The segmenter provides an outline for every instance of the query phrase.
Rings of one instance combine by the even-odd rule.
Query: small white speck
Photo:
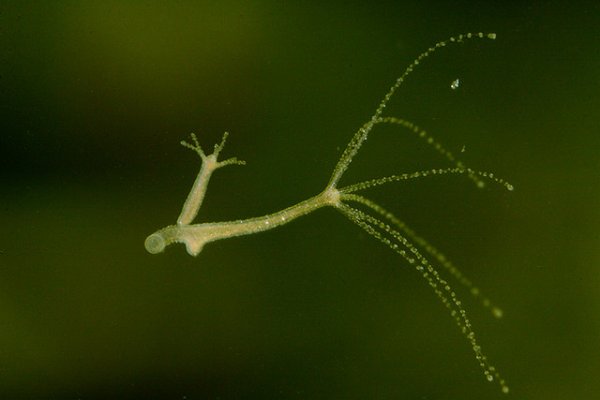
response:
[[[450,88],[453,90],[459,89],[458,88],[460,84],[460,80],[458,78],[456,79],[451,83]]]

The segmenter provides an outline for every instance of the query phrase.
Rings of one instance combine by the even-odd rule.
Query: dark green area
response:
[[[498,322],[456,284],[486,354],[509,381],[514,399],[592,399],[598,392],[600,316],[600,44],[600,7],[595,3],[553,1],[501,2],[245,2],[3,1],[0,7],[0,225],[0,398],[336,399],[481,399],[508,398],[484,379],[467,342],[421,277],[400,259],[333,210],[321,210],[284,227],[258,235],[209,244],[197,258],[189,257],[181,245],[153,257],[143,249],[146,235],[175,221],[199,167],[197,156],[177,144],[193,130],[205,147],[212,147],[226,130],[231,133],[223,156],[237,156],[249,165],[216,171],[198,219],[204,221],[238,219],[271,213],[315,194],[323,188],[339,155],[356,129],[369,118],[388,87],[416,56],[437,41],[465,32],[497,32],[497,40],[472,41],[443,49],[416,70],[387,108],[386,115],[404,117],[420,125],[476,169],[492,171],[517,187],[512,194],[493,184],[479,191],[465,177],[451,176],[396,184],[373,190],[369,196],[390,209],[442,250],[506,312]],[[448,165],[427,147],[402,130],[383,127],[374,131],[342,182],[350,183],[363,179]],[[458,90],[449,87],[459,77]]]

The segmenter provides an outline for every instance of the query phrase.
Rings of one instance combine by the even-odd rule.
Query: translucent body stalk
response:
[[[499,319],[502,315],[501,309],[493,305],[487,297],[438,250],[397,217],[371,200],[355,193],[374,187],[408,180],[453,174],[465,174],[481,188],[485,180],[497,183],[509,191],[513,191],[513,185],[491,173],[471,169],[425,131],[410,121],[400,118],[382,116],[388,102],[410,73],[426,58],[440,48],[469,39],[495,39],[495,34],[480,33],[460,35],[437,43],[418,56],[397,79],[379,104],[372,117],[355,133],[339,159],[325,188],[320,194],[280,211],[265,216],[233,221],[191,224],[198,212],[203,201],[211,175],[216,169],[228,165],[245,163],[235,158],[218,161],[218,156],[224,146],[227,136],[226,132],[220,144],[215,145],[213,154],[206,155],[198,143],[195,134],[191,135],[193,143],[181,142],[184,146],[193,150],[201,157],[202,165],[175,225],[167,226],[149,235],[145,241],[145,249],[152,254],[160,253],[171,243],[183,243],[190,255],[196,256],[201,252],[205,244],[216,240],[252,234],[278,227],[325,206],[332,206],[373,237],[398,254],[419,272],[446,308],[469,343],[487,380],[498,382],[503,393],[508,393],[509,389],[505,381],[483,353],[466,312],[452,287],[435,268],[435,264],[440,265]],[[340,180],[371,132],[379,124],[391,124],[410,131],[430,146],[452,166],[382,177],[338,188]],[[352,207],[347,203],[354,203],[365,210]]]
[[[153,254],[162,252],[167,245],[177,242],[185,244],[187,252],[191,255],[195,256],[200,253],[205,244],[216,240],[252,234],[278,227],[304,215],[308,214],[322,207],[330,205],[335,207],[339,202],[339,192],[335,189],[328,189],[320,194],[278,212],[260,217],[233,221],[187,225],[170,225],[154,233],[147,238],[145,244],[147,251]],[[193,199],[196,196],[189,196]]]

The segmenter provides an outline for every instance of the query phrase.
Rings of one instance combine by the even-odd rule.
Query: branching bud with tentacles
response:
[[[160,229],[146,238],[145,249],[152,254],[160,253],[171,243],[183,243],[190,255],[197,256],[206,244],[217,240],[256,233],[275,228],[323,207],[330,206],[338,210],[350,220],[398,254],[421,274],[450,313],[463,334],[467,338],[487,380],[499,382],[502,392],[508,393],[509,389],[505,381],[483,353],[461,302],[452,288],[434,266],[441,266],[474,296],[480,299],[483,306],[490,309],[493,315],[499,319],[503,312],[496,306],[436,248],[410,228],[396,216],[371,200],[356,193],[373,187],[395,182],[448,174],[465,174],[479,187],[483,187],[486,180],[512,191],[514,186],[491,173],[479,171],[470,168],[421,128],[405,119],[381,116],[388,102],[410,73],[426,58],[440,48],[469,39],[495,39],[496,34],[468,33],[439,42],[418,56],[391,87],[368,122],[357,131],[345,149],[335,168],[325,189],[317,195],[281,211],[260,217],[224,222],[191,224],[196,216],[204,198],[210,177],[216,169],[229,165],[242,165],[246,163],[235,158],[218,161],[218,157],[223,149],[228,133],[224,134],[221,143],[215,146],[212,154],[206,155],[200,146],[195,135],[191,134],[192,144],[182,141],[182,145],[195,151],[202,160],[201,169],[187,198],[176,224]],[[372,130],[379,124],[390,124],[406,129],[428,144],[451,164],[448,168],[426,170],[378,178],[339,188],[338,183]]]

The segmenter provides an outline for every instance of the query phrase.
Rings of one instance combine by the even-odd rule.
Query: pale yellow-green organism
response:
[[[440,265],[462,285],[468,288],[472,295],[480,299],[485,308],[489,308],[494,316],[499,318],[503,315],[501,309],[491,304],[490,300],[439,251],[393,214],[372,201],[355,193],[369,188],[394,182],[445,174],[465,174],[481,188],[486,179],[513,191],[512,185],[491,173],[474,170],[468,167],[418,126],[404,119],[381,116],[391,97],[417,65],[438,49],[467,39],[482,38],[495,39],[496,34],[468,33],[439,42],[418,56],[395,82],[380,103],[371,119],[357,131],[345,149],[333,172],[325,189],[315,196],[283,210],[260,217],[223,222],[191,224],[197,214],[204,197],[210,177],[216,169],[232,164],[243,165],[243,161],[233,157],[219,162],[218,157],[223,149],[227,136],[226,132],[220,144],[214,146],[214,153],[207,155],[201,148],[195,135],[191,134],[192,144],[182,141],[182,145],[195,151],[202,160],[201,169],[186,200],[176,224],[165,227],[148,236],[145,241],[145,249],[152,254],[161,253],[170,243],[184,243],[189,255],[198,256],[205,244],[216,240],[257,233],[280,226],[322,207],[331,206],[402,257],[415,267],[445,306],[471,345],[477,360],[488,381],[497,381],[505,394],[509,391],[507,384],[483,353],[464,309],[455,292],[434,267],[434,263]],[[390,124],[405,128],[430,145],[452,165],[446,168],[426,170],[383,177],[338,188],[339,181],[371,131],[377,124]],[[430,256],[426,258],[421,251]]]

